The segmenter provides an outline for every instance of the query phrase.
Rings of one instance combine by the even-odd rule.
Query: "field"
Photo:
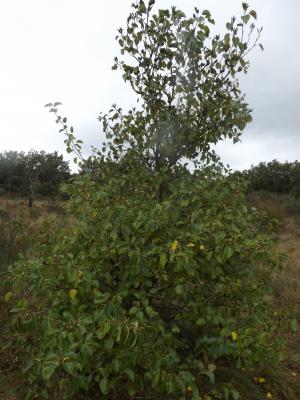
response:
[[[241,400],[258,400],[266,398],[277,400],[298,400],[300,396],[300,333],[291,331],[290,323],[293,318],[300,320],[300,225],[297,207],[292,207],[288,197],[271,195],[266,193],[260,193],[249,196],[249,204],[267,212],[269,220],[275,219],[279,222],[273,222],[278,249],[286,255],[283,264],[283,269],[279,272],[274,273],[272,285],[273,289],[274,320],[280,321],[282,326],[281,334],[287,343],[283,366],[270,366],[269,371],[262,371],[263,375],[251,376],[241,376]],[[28,209],[25,201],[21,199],[0,198],[0,271],[3,273],[11,262],[15,261],[18,252],[28,249],[32,240],[47,218],[64,218],[64,211],[61,204],[52,201],[38,200],[32,209]],[[8,349],[7,345],[10,339],[7,334],[8,330],[6,323],[8,312],[4,298],[5,289],[3,287],[0,300],[0,318],[2,322],[0,328],[0,400],[20,400],[24,399],[25,388],[20,369],[22,362],[22,356],[16,347]],[[260,383],[258,377],[264,378]]]

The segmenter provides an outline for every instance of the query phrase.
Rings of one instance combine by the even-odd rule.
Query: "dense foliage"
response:
[[[88,398],[119,399],[141,398],[186,399],[239,399],[238,383],[233,377],[233,372],[239,370],[249,371],[279,359],[275,344],[275,329],[269,314],[268,293],[269,273],[278,263],[272,242],[259,231],[261,216],[256,210],[245,207],[243,183],[230,177],[218,162],[210,146],[225,136],[237,140],[250,117],[250,111],[238,87],[237,74],[248,69],[247,53],[257,42],[250,43],[254,26],[248,22],[257,15],[244,2],[241,20],[232,19],[223,38],[219,35],[211,37],[209,25],[214,22],[209,12],[196,9],[191,19],[175,8],[155,12],[153,0],[146,4],[141,0],[133,5],[126,30],[120,29],[118,40],[126,61],[116,60],[115,68],[120,68],[138,96],[141,105],[125,114],[114,105],[109,114],[100,117],[107,140],[85,167],[87,172],[80,175],[69,186],[70,200],[67,207],[73,223],[68,227],[48,225],[29,258],[10,269],[12,289],[6,298],[14,304],[11,310],[27,363],[28,397],[71,399],[79,395]],[[67,137],[67,147],[80,153],[80,145],[57,110],[58,103],[48,104]],[[195,165],[193,173],[187,168],[186,159]]]
[[[87,177],[78,180],[73,189],[70,212],[76,217],[76,223],[66,230],[47,232],[36,248],[35,257],[12,270],[19,285],[30,287],[30,305],[21,300],[13,310],[20,318],[20,327],[25,328],[28,350],[34,357],[29,364],[29,379],[32,396],[38,391],[36,384],[46,385],[49,396],[56,390],[63,394],[62,398],[69,398],[82,391],[91,396],[102,391],[102,396],[114,393],[116,398],[129,397],[147,392],[163,395],[167,398],[181,398],[190,387],[195,400],[206,393],[238,398],[230,379],[224,382],[222,375],[228,369],[253,368],[275,360],[271,350],[273,326],[267,312],[268,304],[263,300],[267,283],[261,269],[262,265],[272,266],[276,261],[271,252],[272,244],[265,236],[257,234],[258,213],[247,210],[240,187],[222,177],[219,173],[207,170],[193,175],[185,175],[170,187],[168,199],[158,204],[151,190],[141,190],[133,195],[125,178],[112,178],[109,186],[102,187]]]
[[[249,182],[249,190],[263,190],[276,193],[292,194],[298,197],[300,193],[300,164],[298,161],[281,163],[276,160],[267,163],[265,162],[261,162],[257,165],[252,167],[248,170],[242,172],[237,174],[243,177]]]
[[[67,181],[70,177],[70,170],[67,162],[63,160],[63,156],[58,154],[57,152],[51,153],[32,151],[27,153],[12,151],[0,153],[0,187],[1,193],[16,194],[32,197],[36,194],[47,196],[57,195],[59,191],[59,187],[61,183]]]

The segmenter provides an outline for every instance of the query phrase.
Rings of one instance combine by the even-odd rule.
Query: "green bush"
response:
[[[66,188],[70,198],[67,212],[73,224],[63,228],[49,224],[38,241],[30,259],[24,260],[9,271],[13,289],[5,298],[12,303],[11,313],[26,363],[25,371],[28,384],[28,397],[72,399],[77,397],[111,399],[153,398],[160,399],[238,399],[236,372],[243,369],[252,371],[278,361],[276,329],[269,315],[270,272],[278,263],[272,242],[260,232],[261,216],[255,209],[246,209],[244,197],[244,186],[218,166],[218,158],[210,147],[221,139],[229,138],[236,142],[245,126],[251,119],[250,110],[240,91],[237,75],[248,70],[247,50],[257,45],[261,29],[252,43],[251,34],[255,27],[248,21],[256,19],[256,12],[243,3],[243,14],[240,20],[232,19],[226,26],[227,34],[211,38],[209,26],[215,23],[207,9],[200,13],[196,7],[191,19],[176,8],[154,11],[154,0],[139,0],[134,4],[125,29],[120,29],[118,39],[124,60],[115,59],[114,69],[120,69],[140,100],[139,108],[134,108],[125,114],[114,104],[108,114],[100,117],[107,140],[86,165],[81,164],[83,173]],[[58,115],[59,102],[47,104],[66,136],[67,151],[74,151],[81,161],[80,145],[66,119]],[[186,159],[195,165],[193,174],[187,167]]]
[[[35,347],[27,368],[31,398],[42,389],[43,398],[53,398],[51,394],[59,389],[62,398],[69,399],[82,392],[91,397],[102,392],[102,398],[129,398],[147,393],[165,398],[183,398],[190,387],[196,400],[206,393],[228,393],[237,398],[231,381],[222,381],[222,374],[228,369],[253,368],[275,360],[276,356],[272,350],[274,328],[267,312],[268,304],[264,299],[267,285],[267,275],[262,265],[272,266],[276,261],[271,255],[272,244],[264,235],[257,235],[257,213],[250,212],[244,205],[244,197],[235,183],[229,184],[221,175],[207,172],[180,179],[171,187],[169,199],[159,203],[145,193],[125,196],[121,191],[127,180],[113,179],[109,187],[101,188],[87,177],[78,179],[73,187],[70,210],[77,220],[72,227],[45,235],[45,240],[37,246],[35,258],[12,269],[17,287],[32,287],[28,298],[15,305],[13,312],[20,315],[20,324],[25,330],[24,343],[34,343]],[[34,311],[38,304],[38,314]]]

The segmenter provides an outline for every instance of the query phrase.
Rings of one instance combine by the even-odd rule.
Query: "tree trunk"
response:
[[[28,200],[28,207],[31,208],[32,208],[33,204],[33,198],[31,194],[30,193]]]

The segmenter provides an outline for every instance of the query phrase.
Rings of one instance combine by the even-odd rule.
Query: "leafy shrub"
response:
[[[63,399],[85,391],[89,397],[101,392],[103,397],[113,394],[118,398],[130,398],[145,392],[160,394],[166,398],[184,398],[187,388],[191,388],[195,399],[209,392],[235,393],[230,382],[222,382],[222,373],[227,369],[253,368],[276,358],[271,350],[273,326],[266,312],[268,305],[264,300],[266,289],[266,277],[258,265],[273,265],[276,260],[269,254],[273,244],[263,235],[256,235],[257,213],[251,213],[244,205],[243,195],[235,183],[228,184],[221,175],[206,171],[177,181],[170,189],[170,197],[161,203],[143,193],[139,196],[124,196],[120,189],[127,179],[112,179],[110,187],[101,188],[87,177],[77,180],[73,188],[70,210],[76,221],[69,231],[59,230],[54,236],[47,234],[36,250],[37,257],[19,265],[19,272],[12,268],[17,288],[25,284],[32,289],[28,298],[31,308],[24,299],[15,306],[14,313],[20,311],[20,322],[25,328],[25,343],[34,342],[36,347],[28,366],[31,398],[43,386],[43,398],[50,398],[58,384]],[[32,309],[39,304],[38,313],[26,311]]]
[[[11,311],[27,364],[25,368],[29,388],[28,397],[71,399],[80,396],[114,399],[147,397],[169,399],[238,399],[234,376],[228,377],[228,371],[250,370],[278,360],[275,327],[268,313],[269,273],[278,263],[272,242],[259,230],[261,219],[260,213],[245,206],[243,185],[218,166],[218,159],[210,147],[220,139],[227,138],[237,141],[244,127],[251,119],[250,110],[239,89],[237,73],[247,72],[249,48],[255,47],[260,35],[250,44],[254,25],[246,26],[251,18],[256,20],[256,13],[243,3],[243,13],[240,22],[233,18],[226,26],[228,33],[211,38],[209,25],[215,23],[207,9],[201,13],[196,7],[191,19],[178,9],[153,11],[155,0],[149,0],[148,5],[141,0],[134,4],[125,30],[120,29],[118,39],[125,61],[116,60],[113,69],[120,69],[141,101],[139,109],[134,108],[125,114],[114,104],[109,113],[100,117],[107,140],[66,191],[70,194],[68,212],[74,222],[67,227],[48,225],[29,258],[10,270],[13,291],[6,298],[13,303]],[[66,136],[67,151],[74,151],[81,161],[80,142],[75,140],[72,127],[67,127],[67,119],[58,115],[59,102],[47,104]],[[195,165],[193,174],[184,163],[188,159]]]

